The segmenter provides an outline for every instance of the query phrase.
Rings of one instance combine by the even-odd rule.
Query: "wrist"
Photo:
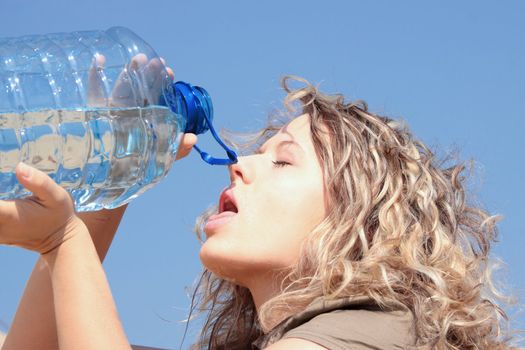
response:
[[[101,228],[106,226],[111,223],[120,221],[128,205],[127,203],[123,205],[112,209],[102,209],[98,211],[90,212],[82,212],[75,214],[87,225],[88,229],[95,228]]]
[[[105,257],[113,240],[121,220],[127,207],[127,204],[113,209],[104,209],[99,211],[78,213],[77,216],[83,221],[87,228],[100,259],[102,261]]]
[[[48,267],[52,267],[58,256],[59,255],[72,250],[80,250],[85,249],[86,242],[92,242],[87,227],[81,219],[75,216],[73,216],[66,224],[64,230],[64,238],[57,246],[50,250],[41,254],[41,257]]]

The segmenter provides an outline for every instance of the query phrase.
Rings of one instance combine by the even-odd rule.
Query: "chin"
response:
[[[213,240],[207,240],[201,248],[199,253],[199,257],[204,267],[218,276],[231,282],[231,281],[235,280],[235,275],[231,273],[230,268],[233,264],[238,265],[234,263],[234,262],[227,258],[228,254],[223,254],[226,252],[221,252],[221,249],[213,244]]]
[[[242,259],[241,254],[233,254],[220,249],[211,242],[206,241],[199,252],[199,257],[204,267],[218,277],[234,284],[246,287],[246,283],[242,282],[248,279],[242,277],[253,276],[254,272],[253,266],[250,265],[249,260]],[[237,258],[232,258],[233,255]]]

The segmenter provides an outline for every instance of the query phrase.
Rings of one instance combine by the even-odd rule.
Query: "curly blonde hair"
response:
[[[317,297],[336,298],[351,296],[369,296],[381,306],[400,301],[413,313],[416,345],[440,349],[509,349],[512,338],[507,315],[501,305],[511,301],[499,293],[493,282],[489,251],[498,234],[496,224],[500,216],[491,216],[467,196],[464,172],[468,168],[463,161],[446,166],[451,157],[438,161],[434,153],[420,141],[415,139],[404,122],[370,113],[365,102],[345,102],[343,95],[326,95],[302,78],[284,77],[281,84],[287,93],[285,104],[290,112],[299,110],[310,115],[312,140],[322,164],[330,206],[327,216],[304,241],[299,262],[283,276],[283,292],[263,304],[258,314],[248,289],[225,280],[205,269],[195,290],[192,306],[207,314],[200,337],[192,349],[246,349],[271,324],[275,324],[274,316],[280,310],[299,312]],[[245,151],[263,143],[283,126],[287,120],[281,116],[269,120],[267,127],[237,143],[230,139],[230,143]],[[214,207],[208,209],[196,222],[196,233],[202,242],[204,222],[218,209]],[[299,88],[291,89],[290,81],[302,83]]]

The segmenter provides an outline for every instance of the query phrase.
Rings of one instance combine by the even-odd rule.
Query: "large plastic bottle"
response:
[[[130,30],[122,27],[114,27],[104,31],[89,31],[0,39],[0,199],[22,198],[31,194],[18,183],[14,171],[18,162],[24,162],[45,172],[72,194],[77,211],[89,211],[117,207],[132,200],[164,178],[172,166],[183,132],[203,133],[210,127],[214,137],[226,149],[229,159],[214,159],[196,147],[205,161],[214,164],[229,164],[236,161],[236,155],[221,142],[211,124],[213,110],[210,98],[204,89],[183,82],[173,83],[163,62],[150,46]]]

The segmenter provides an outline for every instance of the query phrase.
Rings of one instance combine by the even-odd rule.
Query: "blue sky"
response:
[[[73,1],[69,0],[25,1],[2,0],[0,4],[0,37],[78,30],[103,29],[116,25],[129,27],[152,45],[174,69],[177,78],[204,86],[214,99],[216,126],[240,131],[254,130],[262,126],[268,112],[280,106],[284,95],[279,87],[279,78],[285,74],[296,74],[318,84],[324,92],[341,92],[350,99],[365,99],[373,112],[405,119],[415,135],[442,154],[457,148],[462,159],[476,159],[476,175],[470,183],[479,200],[489,212],[503,214],[504,220],[499,224],[500,237],[494,253],[508,264],[507,284],[520,296],[525,289],[525,273],[522,269],[525,240],[524,176],[525,122],[522,104],[525,100],[525,50],[523,46],[525,1],[492,2],[486,1],[286,1],[157,1],[153,2],[110,0]],[[177,163],[164,181],[132,203],[127,211],[105,265],[114,296],[129,339],[134,343],[169,348],[179,347],[189,304],[189,289],[201,270],[198,254],[199,245],[192,232],[195,217],[208,206],[217,202],[218,194],[228,183],[226,168],[205,165],[195,153]],[[9,324],[37,255],[17,249],[0,247],[0,320]],[[221,152],[208,135],[200,138],[199,144],[217,153]],[[196,324],[190,327],[184,349],[199,330]],[[515,325],[525,328],[525,315],[517,315]]]

